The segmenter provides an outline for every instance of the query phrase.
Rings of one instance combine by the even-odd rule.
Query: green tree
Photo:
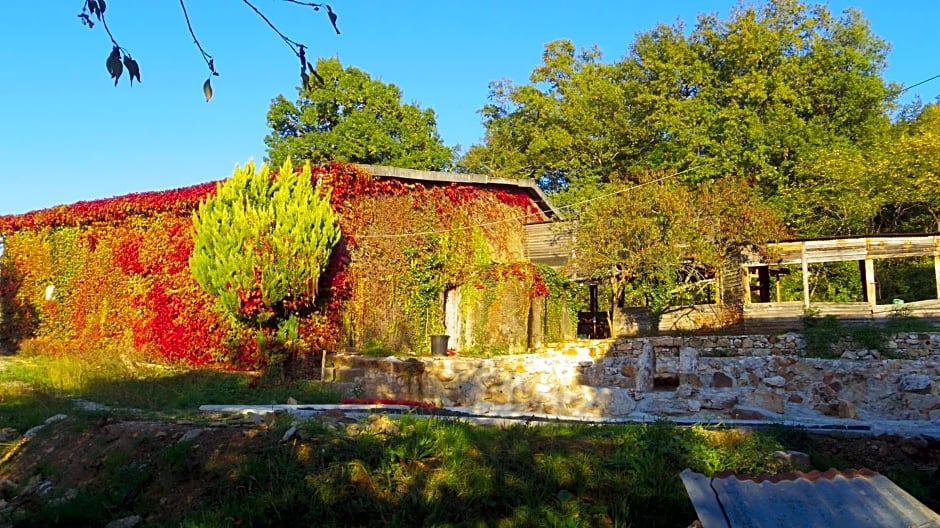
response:
[[[773,0],[759,6],[738,6],[725,21],[713,15],[701,15],[690,32],[680,23],[659,26],[637,36],[626,56],[615,63],[602,64],[597,48],[577,52],[569,41],[548,43],[541,65],[534,70],[528,84],[516,86],[506,80],[492,84],[489,103],[482,110],[486,129],[485,144],[471,148],[462,162],[465,167],[509,176],[538,178],[548,191],[562,191],[559,202],[573,202],[597,191],[613,179],[648,170],[696,169],[685,178],[696,181],[738,175],[758,184],[764,198],[779,197],[786,189],[813,177],[796,169],[802,159],[839,145],[871,145],[886,133],[890,123],[887,114],[897,87],[886,85],[882,77],[888,45],[874,34],[858,11],[849,9],[837,19],[823,6],[811,6],[796,0]]]
[[[404,168],[439,170],[445,167],[452,156],[452,151],[443,144],[438,132],[433,110],[420,108],[417,104],[402,104],[400,91],[397,86],[372,79],[368,74],[354,67],[343,68],[338,59],[318,59],[316,69],[322,82],[314,81],[298,88],[299,97],[295,104],[280,94],[273,101],[266,118],[271,132],[265,139],[268,149],[267,156],[272,163],[278,164],[289,158],[319,163],[334,160],[358,163],[391,165]]]
[[[892,128],[891,133],[875,152],[876,160],[868,165],[873,174],[873,188],[878,189],[881,207],[875,218],[873,232],[940,232],[940,102],[914,109],[915,117],[903,117]]]
[[[296,171],[288,160],[274,176],[264,163],[257,172],[251,161],[243,168],[237,167],[232,177],[220,183],[215,196],[205,200],[194,214],[194,249],[190,259],[190,267],[197,282],[208,292],[218,298],[222,307],[238,319],[263,327],[279,327],[285,338],[296,337],[297,316],[312,308],[316,299],[318,281],[327,264],[332,249],[341,236],[337,218],[329,203],[330,190],[314,187],[310,165]]]
[[[653,178],[648,174],[639,177],[641,183],[637,185],[622,181],[612,185],[614,191],[585,205],[575,228],[574,268],[580,276],[610,281],[614,299],[622,299],[627,305],[647,305],[656,320],[666,307],[701,300],[702,289],[727,260],[738,255],[741,249],[778,239],[786,233],[776,215],[754,198],[754,192],[743,180],[730,178],[720,181],[707,181],[691,186],[669,177]]]

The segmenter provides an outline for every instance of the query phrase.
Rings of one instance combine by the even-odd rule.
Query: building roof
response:
[[[886,477],[868,469],[841,471],[832,469],[825,472],[814,471],[809,473],[796,472],[768,477],[744,477],[729,473],[717,474],[710,478],[687,469],[680,474],[703,528],[782,527],[806,527],[833,528],[837,527],[880,528],[940,527],[940,517]]]
[[[516,188],[525,191],[547,219],[556,220],[565,218],[560,210],[553,204],[532,179],[512,179],[493,177],[487,175],[417,170],[385,166],[360,164],[359,166],[366,170],[374,176],[446,184],[452,183],[485,186],[499,186]]]

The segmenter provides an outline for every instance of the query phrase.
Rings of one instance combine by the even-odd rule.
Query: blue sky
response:
[[[200,90],[208,72],[188,33],[177,1],[108,0],[107,19],[116,38],[140,64],[142,83],[130,88],[125,78],[115,89],[103,65],[111,47],[104,31],[85,29],[77,17],[81,0],[6,3],[0,51],[3,66],[0,121],[0,214],[18,213],[60,204],[149,190],[169,189],[224,178],[239,164],[264,158],[265,117],[272,98],[281,93],[294,99],[299,67],[292,52],[247,6],[236,0],[191,0],[186,4],[197,36],[214,59],[221,76],[214,79],[215,97],[207,104]],[[405,100],[435,109],[440,132],[446,144],[468,146],[481,140],[484,131],[477,111],[486,101],[488,82],[505,77],[523,83],[539,61],[544,43],[568,37],[579,47],[598,44],[611,61],[624,55],[635,34],[681,18],[690,26],[699,12],[716,12],[725,18],[736,1],[635,1],[476,0],[332,1],[342,34],[334,34],[324,13],[278,0],[253,0],[287,36],[310,45],[310,56],[334,56],[402,89]],[[910,85],[940,73],[940,29],[940,2],[904,0],[829,1],[828,8],[837,14],[850,5],[861,8],[876,34],[892,44],[885,79]],[[930,102],[940,94],[940,79],[910,90]]]

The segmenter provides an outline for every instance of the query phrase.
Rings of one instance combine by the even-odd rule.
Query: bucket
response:
[[[432,355],[436,355],[443,356],[447,354],[448,346],[449,335],[430,335],[431,345],[431,351]]]

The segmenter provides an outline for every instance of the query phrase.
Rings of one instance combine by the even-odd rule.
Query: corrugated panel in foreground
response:
[[[871,470],[794,473],[762,478],[739,477],[732,474],[720,475],[710,478],[687,469],[680,474],[704,528],[736,528],[809,527],[832,528],[846,527],[861,528],[940,528],[940,516],[935,513],[885,477]]]

